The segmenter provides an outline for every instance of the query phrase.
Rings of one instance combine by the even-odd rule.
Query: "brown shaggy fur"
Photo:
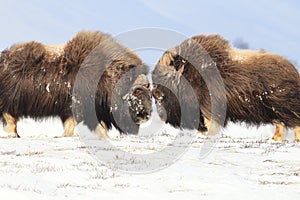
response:
[[[120,111],[119,117],[125,117],[124,124],[132,118],[137,124],[142,120],[149,117],[151,110],[151,104],[149,107],[149,99],[145,98],[139,105],[144,113],[137,118],[128,112],[128,102],[121,99],[129,92],[132,85],[139,75],[147,73],[147,68],[142,62],[140,58],[132,52],[116,42],[108,35],[100,32],[82,31],[77,34],[74,38],[64,45],[54,46],[45,45],[38,42],[31,42],[14,45],[9,49],[2,52],[0,58],[0,111],[6,120],[10,119],[10,127],[6,128],[11,129],[12,118],[15,123],[21,117],[31,117],[37,119],[50,116],[59,116],[65,125],[65,135],[69,136],[73,134],[73,130],[76,123],[82,121],[92,130],[96,128],[99,124],[108,129],[115,125],[117,129],[122,132],[137,133],[138,125],[134,124],[134,127],[123,127],[116,123],[111,110],[112,94],[114,90],[118,90],[115,103],[118,103],[118,107],[127,107]],[[81,88],[75,88],[79,91],[73,91],[75,78],[80,81],[86,80]],[[92,107],[96,109],[96,117],[94,118],[89,114],[95,111],[89,109]],[[92,84],[96,84],[95,90],[92,90]],[[144,85],[148,84],[148,80],[144,80]],[[100,80],[100,71],[103,75]],[[143,95],[149,96],[148,92]],[[72,111],[76,112],[74,117]],[[82,70],[87,70],[81,74]],[[147,103],[146,107],[143,103]]]
[[[170,89],[166,89],[162,84],[166,85],[175,91],[180,86],[169,83],[173,82],[182,84],[182,77],[185,77],[194,90],[198,99],[198,105],[191,105],[189,102],[189,97],[183,92],[177,94],[184,105],[189,104],[190,109],[201,109],[204,118],[212,119],[210,95],[223,95],[219,89],[220,83],[215,83],[214,91],[209,91],[203,78],[195,68],[189,61],[192,60],[201,66],[200,73],[205,75],[207,79],[214,78],[213,70],[216,66],[222,78],[225,87],[226,103],[226,113],[224,126],[228,120],[235,122],[245,122],[249,124],[256,125],[272,123],[276,123],[278,127],[274,136],[274,140],[281,140],[284,138],[277,135],[284,131],[280,126],[295,127],[295,140],[299,142],[300,110],[300,83],[299,74],[296,68],[287,60],[281,56],[265,52],[263,50],[257,51],[240,50],[232,48],[227,40],[225,40],[218,35],[197,35],[186,41],[174,49],[165,52],[152,74],[153,82],[162,83],[153,91],[154,97],[158,100],[160,96],[159,102],[166,112],[166,121],[173,125],[185,127],[180,124],[179,114],[176,114],[180,109],[177,98],[170,97]],[[199,44],[202,48],[202,56],[195,58],[195,51],[199,51]],[[216,99],[225,99],[216,97]],[[221,106],[223,102],[219,102]],[[218,123],[218,116],[216,120]]]

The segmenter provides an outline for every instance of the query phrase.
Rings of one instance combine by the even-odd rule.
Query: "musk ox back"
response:
[[[198,128],[189,126],[180,122],[180,105],[188,106],[190,110],[195,109],[200,109],[199,130],[207,128],[210,129],[209,125],[211,121],[222,122],[221,118],[224,117],[225,122],[220,125],[226,125],[228,120],[235,122],[245,122],[249,124],[256,125],[272,123],[276,123],[276,130],[273,139],[283,141],[283,130],[285,126],[294,128],[295,141],[300,141],[300,80],[298,71],[290,62],[281,56],[266,52],[262,50],[258,51],[241,50],[232,48],[229,43],[218,35],[197,35],[179,45],[176,48],[166,51],[158,63],[152,74],[153,83],[161,83],[152,91],[157,103],[158,111],[161,116],[165,116],[166,121],[175,126],[179,126],[187,128]],[[219,116],[219,113],[212,113],[211,108],[211,96],[220,101],[226,98],[226,109],[225,116]],[[190,104],[189,96],[184,91],[176,89],[185,86],[182,80],[186,80],[196,94],[198,102],[196,104]],[[215,68],[220,75],[223,83],[221,84],[214,78]],[[213,90],[209,90],[205,80],[210,80],[213,84]],[[194,64],[201,66],[198,70],[189,62],[192,58]],[[225,89],[223,93],[219,86],[223,85]],[[202,53],[195,54],[196,50],[201,51]],[[173,90],[176,94],[171,94]],[[205,120],[206,127],[203,125]],[[178,102],[182,102],[179,106]],[[222,105],[221,101],[218,105]],[[176,95],[179,99],[175,98]]]
[[[5,130],[13,136],[17,136],[16,123],[20,117],[31,117],[37,119],[50,116],[59,116],[64,123],[65,131],[64,136],[71,136],[77,122],[83,121],[91,130],[95,129],[99,134],[107,136],[106,130],[114,125],[120,132],[133,133],[137,132],[139,124],[148,119],[151,113],[151,101],[148,90],[149,83],[146,77],[148,70],[139,57],[131,51],[114,41],[109,35],[98,32],[81,31],[74,38],[64,45],[51,46],[35,42],[24,43],[15,45],[1,53],[0,62],[0,110],[7,124]],[[112,112],[113,108],[118,118],[124,124],[118,124]],[[122,98],[129,94],[137,97],[134,99]],[[139,115],[131,111],[135,109],[139,107]],[[80,86],[75,88],[74,83]],[[95,112],[95,116],[90,115]]]

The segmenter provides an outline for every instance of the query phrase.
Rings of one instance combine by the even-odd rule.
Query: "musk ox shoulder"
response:
[[[63,122],[65,130],[64,135],[69,136],[73,135],[74,128],[77,122],[83,121],[91,130],[95,129],[99,134],[107,136],[106,130],[114,126],[121,132],[136,133],[140,123],[148,119],[151,113],[151,101],[148,90],[148,81],[146,77],[148,70],[139,57],[131,51],[113,40],[109,35],[96,31],[81,31],[75,37],[65,44],[53,46],[47,45],[34,41],[15,45],[1,53],[0,60],[0,111],[6,123],[5,129],[13,137],[17,137],[17,121],[22,117],[31,117],[37,119],[52,116],[59,116]],[[123,98],[129,94],[137,98]]]
[[[159,113],[167,122],[173,125],[187,128],[210,129],[209,122],[216,122],[225,126],[227,121],[240,122],[244,122],[248,124],[257,125],[273,123],[277,125],[273,140],[282,141],[284,136],[283,134],[284,126],[294,128],[295,141],[300,141],[300,84],[299,73],[293,64],[283,57],[275,54],[266,52],[262,50],[256,51],[236,49],[230,46],[229,42],[218,35],[197,35],[185,41],[178,46],[165,52],[157,64],[152,74],[153,81],[156,85],[152,92],[155,98]],[[191,125],[187,122],[193,119],[186,120],[181,118],[182,106],[187,107],[186,110],[200,110],[199,114],[198,124]],[[186,86],[190,86],[197,99],[196,103],[191,103],[190,96],[185,88],[189,88]],[[212,112],[212,101],[214,98],[214,103],[223,107],[216,111],[225,111],[223,112]],[[216,72],[221,76],[220,81],[216,79]]]

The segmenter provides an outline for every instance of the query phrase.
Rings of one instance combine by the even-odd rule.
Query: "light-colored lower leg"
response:
[[[209,120],[206,122],[208,129],[207,135],[209,136],[213,136],[217,134],[219,134],[220,130],[220,125],[215,121],[211,119],[212,120]]]
[[[14,117],[7,113],[3,113],[3,116],[6,122],[6,125],[3,130],[8,133],[9,133],[8,137],[19,137],[19,135],[17,133],[17,125],[16,121]]]
[[[280,122],[278,123],[276,123],[276,128],[273,138],[272,138],[273,140],[282,142],[284,138],[284,123]]]
[[[299,126],[295,126],[297,127],[294,127],[294,141],[296,142],[300,142],[300,127]]]
[[[66,137],[70,137],[74,135],[74,129],[77,123],[76,122],[74,118],[73,117],[69,117],[64,123],[64,135],[62,136]]]
[[[204,117],[204,124],[207,129],[207,131],[199,131],[198,129],[197,133],[205,136],[208,134],[209,127],[210,129],[211,121],[210,120]]]
[[[104,122],[102,120],[97,126],[95,130],[95,131],[99,136],[101,138],[109,138],[107,131],[107,128]]]
[[[199,134],[211,136],[216,135],[218,131],[216,128],[216,126],[219,126],[212,120],[208,119],[204,117],[204,125],[206,126],[207,130],[207,132],[204,132],[198,131]]]

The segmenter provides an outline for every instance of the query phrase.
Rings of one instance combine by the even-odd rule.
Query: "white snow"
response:
[[[103,141],[91,133],[70,138],[60,137],[63,133],[62,124],[58,118],[40,122],[35,122],[30,119],[23,119],[18,124],[18,128],[21,138],[0,138],[0,199],[129,199],[240,199],[279,199],[300,199],[300,143],[293,143],[293,134],[290,129],[287,135],[287,140],[283,143],[272,142],[271,138],[275,127],[267,126],[257,128],[231,124],[223,131],[223,135],[219,140],[210,154],[205,159],[199,159],[199,154],[205,140],[203,136],[197,135],[194,141],[179,159],[159,170],[149,173],[132,174],[108,167],[108,163],[103,162],[90,152],[89,145],[94,144],[100,149]],[[172,142],[175,136],[181,132],[153,118],[143,126],[139,136],[127,135],[122,137],[114,130],[109,132],[111,137],[109,141],[112,145],[125,152],[140,155],[146,155],[160,151],[167,147],[172,147]],[[135,166],[139,160],[130,159],[120,162],[125,166]],[[152,158],[159,162],[165,161],[171,154],[158,158]],[[108,152],[112,150],[103,146],[102,152]],[[82,130],[82,124],[79,124],[76,131]],[[1,136],[6,136],[2,129]],[[116,157],[113,159],[122,159],[122,157]],[[189,131],[192,135],[196,131]]]

